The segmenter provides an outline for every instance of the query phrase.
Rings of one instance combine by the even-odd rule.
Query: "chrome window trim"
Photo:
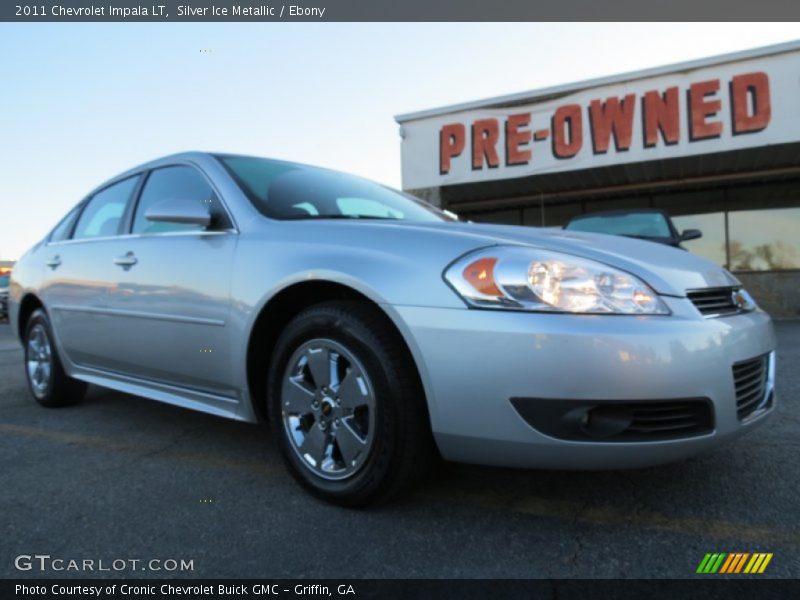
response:
[[[182,159],[155,166],[132,173],[123,173],[105,182],[94,189],[66,212],[44,238],[46,247],[63,245],[81,242],[102,241],[140,237],[152,237],[170,235],[216,235],[233,233],[238,235],[240,230],[232,212],[227,205],[218,187],[201,167],[193,161]],[[146,234],[135,234],[130,231],[133,225],[133,217],[141,195],[150,173],[155,170],[174,166],[189,166],[199,172],[213,190],[230,221],[232,227],[221,230],[207,231],[161,232]],[[123,213],[124,218],[130,206],[130,217],[128,225],[128,232],[111,236],[100,236],[76,239],[72,237],[83,212],[88,204],[95,195],[120,182],[137,176],[141,179],[137,184],[133,194],[126,204],[126,209]],[[78,209],[75,221],[72,225],[69,239],[54,241],[50,239],[53,232],[74,209]]]
[[[207,231],[186,231],[164,232],[146,234],[138,233],[128,233],[115,236],[106,236],[90,238],[72,239],[55,242],[48,242],[46,246],[72,245],[80,243],[108,241],[113,240],[121,240],[143,238],[150,239],[160,237],[195,237],[208,236],[237,235],[239,231],[231,229]]]

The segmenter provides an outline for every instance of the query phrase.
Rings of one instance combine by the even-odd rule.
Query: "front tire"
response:
[[[49,408],[66,406],[76,403],[82,399],[88,387],[86,383],[70,377],[65,373],[55,345],[51,326],[47,315],[43,309],[36,309],[26,323],[24,340],[25,364],[26,378],[30,392],[39,404]]]
[[[363,303],[342,301],[316,305],[302,312],[289,323],[277,341],[268,373],[268,409],[278,446],[292,475],[315,496],[340,505],[356,507],[379,503],[388,499],[407,486],[430,461],[424,459],[430,450],[430,434],[423,395],[413,363],[400,349],[402,341],[378,309]]]

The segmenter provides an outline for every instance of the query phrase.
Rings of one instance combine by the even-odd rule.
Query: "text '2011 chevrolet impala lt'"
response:
[[[10,320],[24,346],[25,367],[31,393],[43,406],[61,406],[79,401],[89,383],[242,421],[269,420],[289,469],[308,490],[329,501],[352,506],[382,501],[408,484],[436,452],[448,460],[517,467],[587,469],[628,468],[668,462],[706,451],[762,423],[774,406],[775,339],[770,320],[729,272],[708,261],[675,248],[608,235],[458,222],[448,214],[407,195],[357,177],[304,165],[245,156],[186,153],[156,160],[123,173],[94,190],[16,264],[10,285]]]

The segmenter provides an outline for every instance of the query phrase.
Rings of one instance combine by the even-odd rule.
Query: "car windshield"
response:
[[[374,219],[420,221],[444,221],[453,219],[441,211],[411,196],[361,178],[338,172],[298,164],[246,156],[218,155],[218,159],[258,210],[270,218],[285,220],[308,219]]]
[[[629,213],[623,213],[599,215],[589,215],[574,219],[564,228],[569,230],[629,236],[647,238],[671,238],[672,234],[668,223],[664,215],[658,212],[633,212]]]
[[[0,275],[0,289],[8,288],[9,286],[10,275],[8,274],[3,274],[5,275]]]

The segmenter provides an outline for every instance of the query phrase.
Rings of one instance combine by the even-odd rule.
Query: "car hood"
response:
[[[685,296],[687,290],[738,285],[738,281],[724,269],[712,262],[684,250],[652,242],[612,235],[518,226],[455,222],[421,222],[377,220],[306,220],[272,222],[266,237],[274,241],[280,238],[300,244],[325,244],[326,248],[357,247],[369,252],[415,259],[420,271],[431,269],[441,274],[446,265],[470,251],[496,245],[523,245],[561,252],[595,260],[634,274],[662,295]]]
[[[706,259],[681,249],[649,241],[608,234],[546,229],[508,225],[493,225],[474,223],[459,223],[450,227],[466,231],[471,231],[494,243],[512,243],[538,247],[592,259],[618,268],[638,276],[661,294],[684,296],[687,290],[738,285],[739,281],[725,269]]]
[[[516,243],[558,251],[599,261],[632,273],[645,281],[661,294],[684,296],[687,290],[738,285],[738,280],[726,270],[713,262],[681,249],[649,241],[607,234],[542,229],[527,227],[465,223],[455,226],[476,233],[495,243]]]

